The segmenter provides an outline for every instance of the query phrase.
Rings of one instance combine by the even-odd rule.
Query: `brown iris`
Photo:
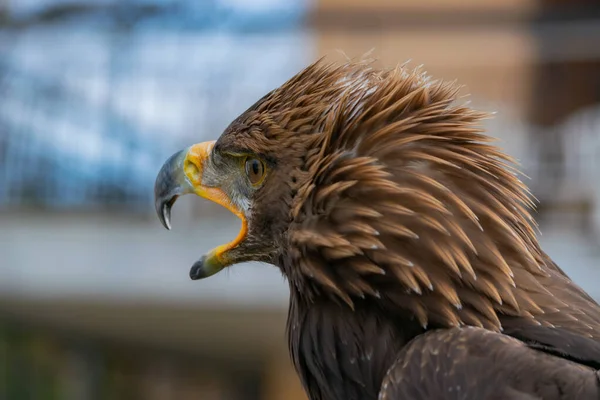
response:
[[[255,186],[259,185],[262,181],[264,177],[265,173],[265,167],[263,163],[260,159],[253,157],[248,157],[245,162],[245,171],[248,178],[251,184]]]

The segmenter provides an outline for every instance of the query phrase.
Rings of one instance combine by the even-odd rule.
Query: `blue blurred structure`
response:
[[[157,166],[172,152],[186,143],[206,138],[216,138],[231,119],[265,93],[291,76],[310,59],[301,26],[307,6],[305,1],[262,0],[254,3],[237,0],[187,1],[165,0],[96,0],[78,4],[71,0],[28,0],[11,3],[9,14],[11,23],[0,34],[0,189],[0,208],[30,205],[60,209],[86,208],[117,203],[129,210],[148,210],[151,204],[152,188]]]
[[[67,0],[20,0],[11,5],[9,12],[11,18],[17,26],[44,18],[53,19],[59,16],[77,16],[72,21],[78,25],[105,25],[125,23],[138,29],[152,27],[215,31],[217,29],[231,32],[264,31],[295,28],[303,23],[308,5],[308,0],[258,0],[254,1],[234,0],[91,0],[84,1]]]

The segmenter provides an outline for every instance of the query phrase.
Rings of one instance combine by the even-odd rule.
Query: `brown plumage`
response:
[[[381,71],[365,61],[333,65],[318,61],[264,97],[234,121],[210,149],[195,172],[201,188],[220,188],[228,200],[225,205],[247,222],[247,232],[225,252],[215,251],[195,264],[192,277],[203,277],[234,263],[251,260],[267,262],[278,266],[291,284],[288,329],[291,357],[311,400],[458,398],[462,399],[577,399],[600,398],[597,371],[600,367],[600,307],[540,249],[530,211],[533,201],[512,160],[491,144],[478,124],[488,115],[456,103],[458,88],[453,84],[430,80],[424,73],[404,67]],[[180,192],[173,192],[173,163],[169,163],[157,180],[157,206],[162,219]],[[265,169],[259,185],[248,185],[248,160],[259,159]]]

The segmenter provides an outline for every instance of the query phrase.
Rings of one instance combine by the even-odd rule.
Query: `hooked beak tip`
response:
[[[168,230],[172,230],[171,219],[171,211],[172,207],[176,200],[177,200],[178,196],[174,196],[173,198],[166,202],[162,202],[158,207],[160,211],[158,212],[160,221],[164,227]]]
[[[192,190],[188,182],[183,169],[183,165],[187,151],[183,150],[176,153],[169,158],[161,168],[157,177],[154,190],[155,198],[155,206],[156,212],[161,223],[167,230],[171,230],[171,210],[175,202],[180,195],[188,193]]]

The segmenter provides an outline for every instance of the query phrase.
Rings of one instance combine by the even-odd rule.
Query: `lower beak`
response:
[[[238,245],[245,238],[247,231],[247,223],[244,215],[231,201],[228,195],[219,188],[206,186],[202,184],[204,169],[215,141],[197,144],[176,153],[169,158],[162,167],[157,177],[154,190],[155,194],[155,206],[159,219],[165,228],[171,230],[171,210],[178,197],[192,193],[205,198],[221,205],[228,209],[242,220],[242,229],[235,240],[227,244],[219,246],[211,251],[194,264],[190,272],[190,278],[195,279],[201,279],[215,274],[231,263],[227,256],[227,252]]]

